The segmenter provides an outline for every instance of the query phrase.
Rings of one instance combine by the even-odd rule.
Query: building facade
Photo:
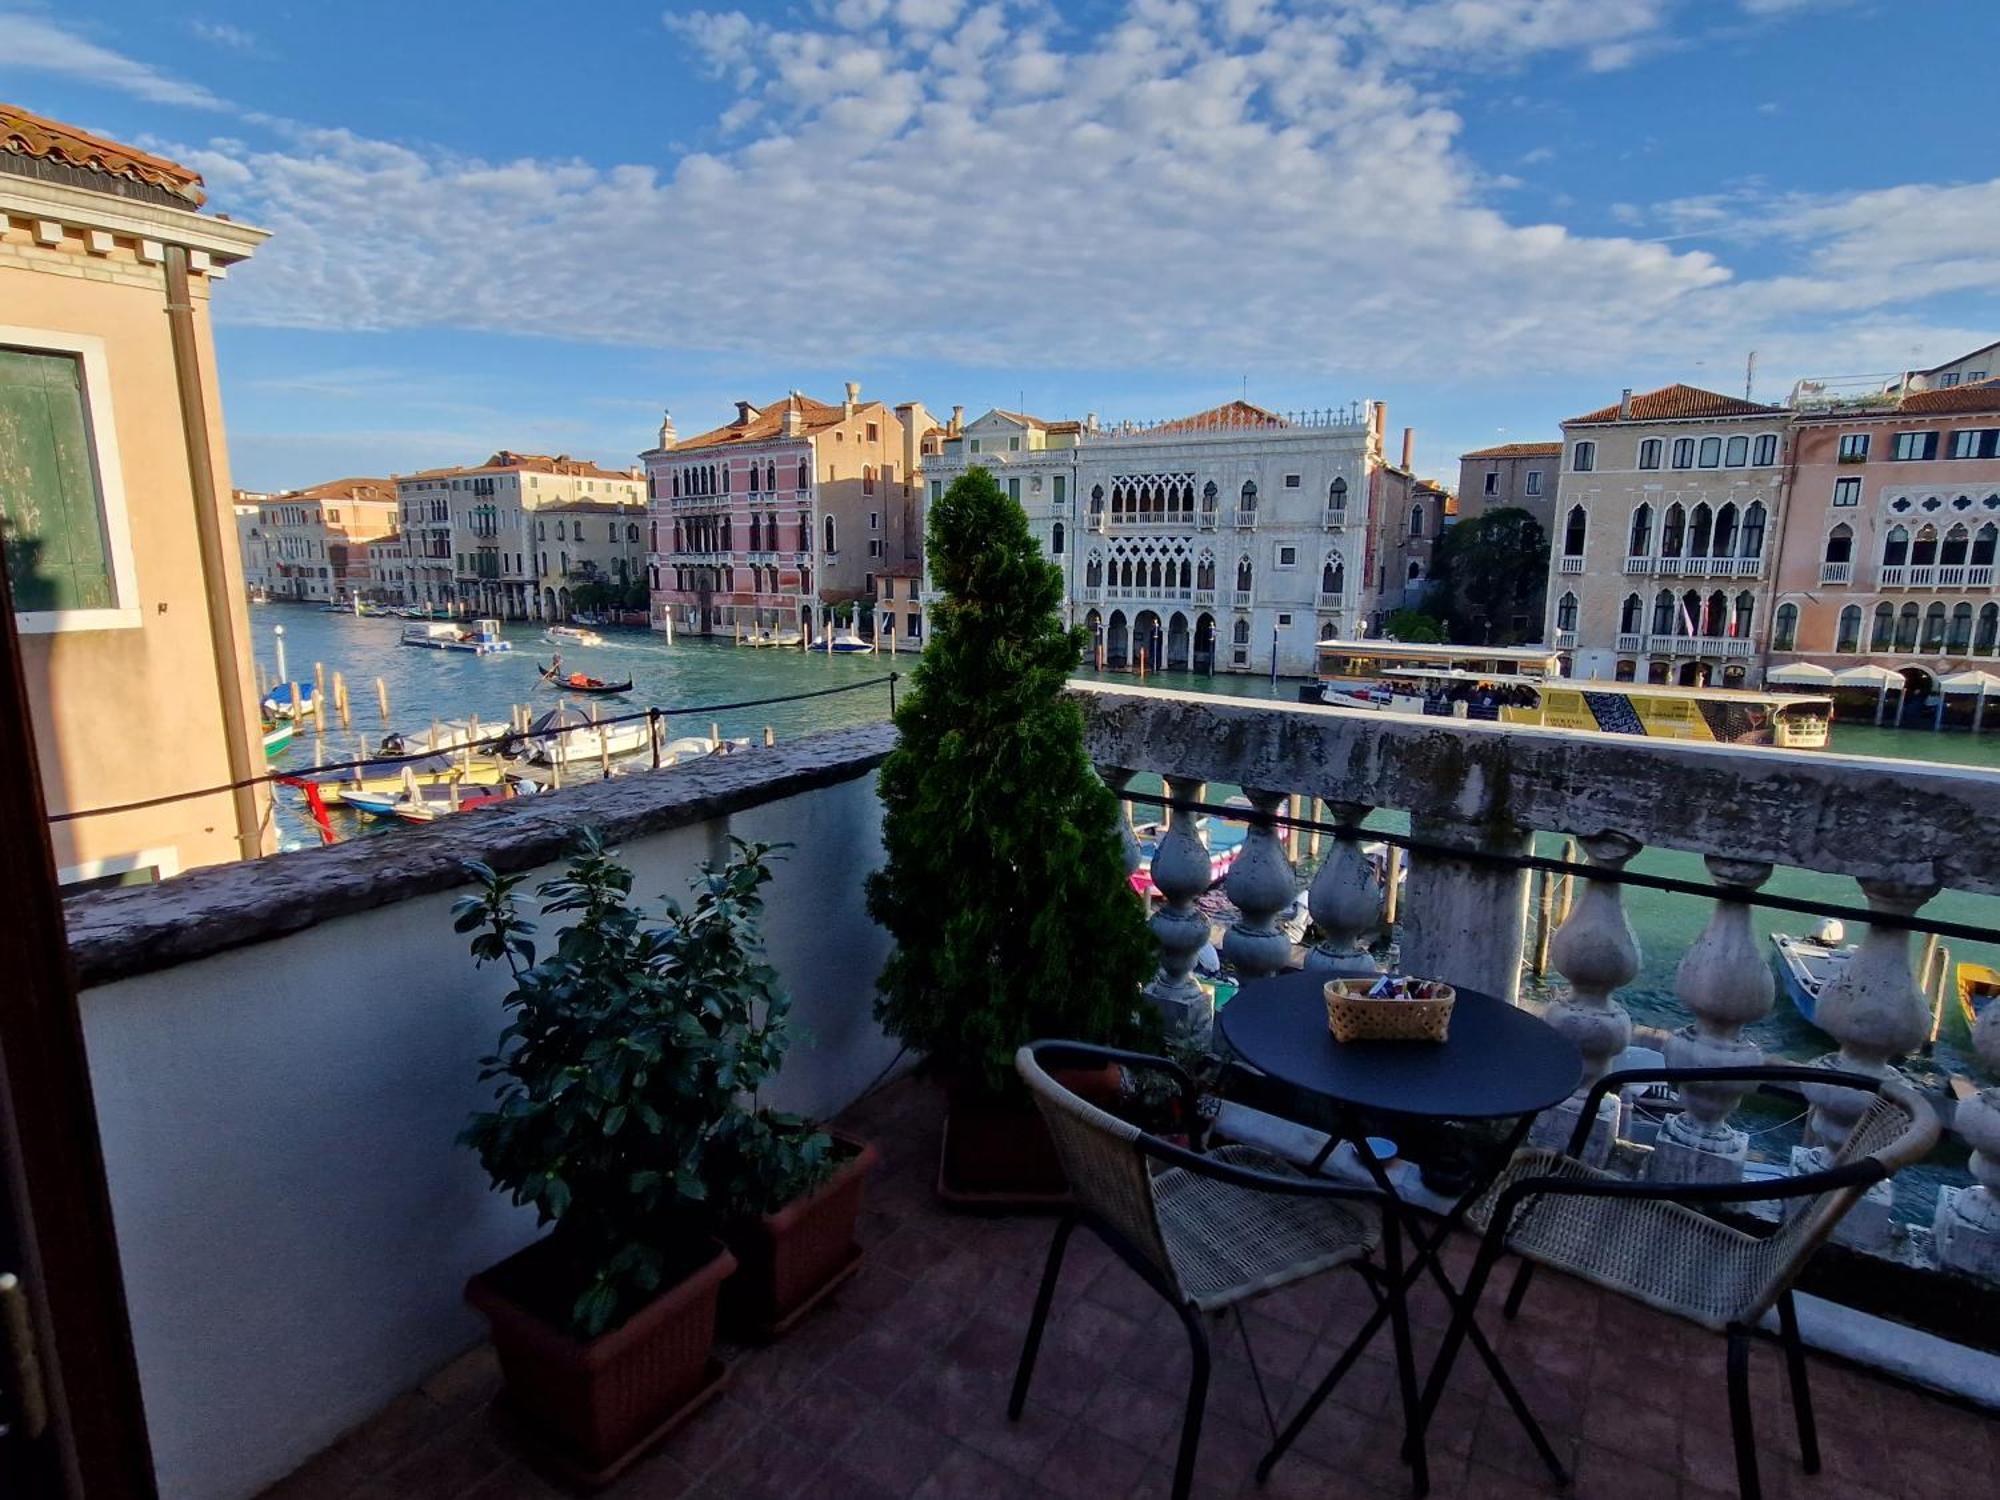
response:
[[[644,508],[645,482],[640,472],[613,470],[565,455],[543,455],[500,450],[482,464],[431,469],[399,477],[394,482],[415,596],[408,602],[509,619],[567,619],[565,591],[581,580],[567,578],[562,557],[579,555],[577,548],[553,544],[553,527],[534,524],[540,513],[569,505],[608,506],[637,522]],[[635,565],[643,535],[626,540],[627,527],[619,526],[617,545],[629,571]],[[551,542],[545,569],[542,542]],[[564,544],[572,523],[564,522]]]
[[[1316,642],[1380,625],[1387,544],[1370,519],[1387,511],[1407,516],[1410,476],[1382,461],[1382,403],[1288,418],[1239,401],[1178,420],[1146,426],[1057,423],[1002,410],[947,429],[925,471],[926,495],[935,497],[969,467],[983,464],[1022,505],[1047,556],[1064,570],[1071,620],[1090,630],[1092,655],[1106,666],[1180,670],[1309,675],[1317,669]]]
[[[268,598],[271,560],[268,538],[263,525],[262,504],[270,498],[268,494],[237,489],[232,491],[232,509],[235,522],[237,545],[246,590],[253,601]]]
[[[246,780],[263,769],[251,669],[252,653],[209,311],[216,284],[266,238],[261,230],[202,213],[202,178],[175,162],[0,104],[0,434],[11,464],[0,490],[0,530],[44,799],[50,813],[83,813]],[[58,875],[67,886],[137,882],[263,852],[263,790],[242,788],[51,824]]]
[[[601,601],[609,594],[621,609],[634,585],[644,582],[646,565],[645,531],[649,508],[641,501],[573,501],[533,511],[535,583],[542,595],[539,618],[562,620],[587,607],[603,608]],[[645,589],[632,597],[644,599]]]
[[[1790,412],[1681,384],[1636,396],[1627,390],[1619,402],[1562,423],[1565,444],[1552,527],[1545,639],[1563,654],[1570,675],[1690,685],[1755,685],[1771,628],[1775,546],[1784,526]]]
[[[1970,669],[1991,670],[2000,633],[2000,594],[1995,591],[1996,550],[2000,548],[2000,378],[1975,381],[1943,380],[1869,399],[1797,399],[1791,507],[1779,559],[1770,659],[1773,666],[1805,661],[1839,670],[1862,663],[1889,667],[1904,677],[1908,705],[1932,699],[1940,680]],[[1975,371],[1985,368],[1986,350],[1953,363]]]
[[[1459,512],[1469,520],[1499,508],[1520,508],[1533,514],[1546,532],[1551,532],[1563,444],[1551,443],[1508,443],[1462,454],[1458,493]]]
[[[349,477],[267,496],[261,505],[270,598],[306,602],[344,602],[365,594],[367,587],[366,548],[368,543],[394,532],[398,525],[398,500],[392,480]]]
[[[933,425],[920,403],[895,407],[860,400],[860,386],[850,381],[840,404],[823,403],[794,392],[768,408],[739,401],[734,421],[694,437],[679,439],[670,417],[662,422],[657,446],[642,455],[651,499],[648,564],[654,629],[729,637],[760,631],[799,631],[817,640],[838,611],[870,630],[877,575],[913,534],[922,439]]]

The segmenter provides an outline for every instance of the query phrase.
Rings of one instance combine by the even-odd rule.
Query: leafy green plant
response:
[[[519,912],[516,893],[525,878],[469,863],[479,889],[454,904],[454,923],[478,963],[507,962],[515,983],[504,1002],[511,1016],[480,1076],[499,1081],[494,1109],[476,1114],[463,1134],[495,1183],[553,1227],[548,1239],[571,1332],[588,1339],[620,1323],[700,1261],[731,1202],[713,1191],[708,1152],[719,1137],[731,1140],[730,1159],[746,1164],[769,1142],[777,1160],[759,1171],[796,1176],[811,1145],[786,1135],[791,1125],[750,1127],[740,1101],[773,1073],[784,1055],[787,1000],[764,958],[758,929],[772,846],[732,840],[732,856],[720,866],[706,865],[692,883],[692,908],[666,900],[661,918],[649,917],[631,902],[632,875],[594,832],[586,831],[565,873],[535,887],[545,915],[567,917],[548,956],[538,957],[534,925]]]
[[[890,1031],[959,1078],[996,1092],[1014,1085],[1013,1056],[1020,1044],[1043,1035],[1123,1045],[1151,1040],[1157,1019],[1139,994],[1156,954],[1138,897],[1127,883],[1116,799],[1095,772],[1085,752],[1082,713],[1063,688],[1081,656],[1085,634],[1060,624],[1061,574],[1042,554],[1023,513],[982,467],[973,467],[931,505],[927,558],[942,597],[932,611],[932,638],[912,675],[913,690],[895,715],[900,740],[880,773],[887,865],[869,879],[869,908],[897,945],[879,981],[878,1016]]]
[[[801,1116],[761,1109],[754,1113],[739,1113],[723,1123],[707,1150],[706,1176],[713,1201],[727,1205],[731,1216],[748,1217],[771,1213],[819,1188],[839,1165],[839,1149],[832,1137]]]

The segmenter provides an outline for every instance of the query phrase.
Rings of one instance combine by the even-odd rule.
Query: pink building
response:
[[[1839,671],[1865,662],[1890,667],[1906,679],[1910,713],[1934,704],[1938,681],[1972,669],[1993,670],[2000,629],[2000,595],[1995,592],[1996,547],[2000,547],[2000,378],[1974,383],[1799,405],[1793,429],[1795,454],[1788,516],[1779,550],[1769,667],[1807,661]],[[1970,698],[1952,704],[1970,711]]]
[[[734,421],[690,439],[678,439],[670,419],[662,423],[658,447],[644,454],[650,507],[649,574],[654,629],[730,637],[762,632],[822,634],[835,607],[852,603],[857,625],[867,628],[888,537],[914,506],[918,440],[931,424],[919,405],[892,409],[880,402],[861,403],[858,384],[848,383],[843,402],[827,405],[794,392],[767,409],[739,401]]]

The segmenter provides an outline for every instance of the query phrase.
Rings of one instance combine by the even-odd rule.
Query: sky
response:
[[[1278,410],[1386,400],[1391,429],[1415,426],[1418,470],[1456,481],[1458,453],[1490,443],[1555,439],[1561,419],[1675,379],[1740,394],[1754,350],[1756,397],[1779,401],[1800,376],[1885,372],[1937,363],[2000,337],[2000,181],[1991,147],[2000,4],[1969,0],[1100,0],[1079,4],[834,0],[710,9],[608,0],[142,4],[0,0],[0,99],[172,156],[204,172],[212,209],[272,231],[264,247],[217,288],[214,305],[234,482],[260,490],[479,459],[502,446],[631,464],[669,407],[684,436],[795,389],[832,401],[850,378],[870,397],[1138,421],[1177,416],[1240,396]]]

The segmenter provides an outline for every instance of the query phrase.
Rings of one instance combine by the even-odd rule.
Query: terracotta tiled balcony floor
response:
[[[1188,1363],[1183,1332],[1165,1304],[1087,1234],[1075,1238],[1026,1414],[1019,1424],[1005,1419],[1006,1394],[1051,1229],[1048,1219],[971,1217],[943,1212],[932,1195],[941,1107],[929,1086],[906,1080],[858,1106],[843,1123],[878,1142],[885,1158],[862,1229],[868,1260],[858,1276],[782,1341],[764,1350],[725,1350],[734,1378],[723,1395],[606,1493],[620,1500],[780,1500],[1038,1496],[1096,1500],[1165,1496]],[[1517,1324],[1503,1322],[1491,1297],[1483,1321],[1572,1471],[1579,1500],[1705,1500],[1735,1493],[1720,1339],[1553,1275],[1538,1280]],[[1825,1471],[1811,1479],[1800,1472],[1776,1346],[1760,1344],[1753,1363],[1765,1494],[1773,1500],[1871,1500],[1980,1492],[2000,1469],[2000,1423],[1821,1359],[1812,1361]],[[267,1500],[337,1497],[491,1500],[559,1495],[521,1460],[485,1411],[499,1380],[489,1353],[469,1353],[267,1493]],[[1251,1472],[1269,1439],[1239,1338],[1229,1323],[1211,1331],[1216,1356],[1196,1494],[1394,1498],[1411,1493],[1401,1463],[1386,1332],[1347,1378],[1260,1491]],[[1434,1496],[1495,1500],[1557,1493],[1477,1361],[1461,1361],[1429,1439]],[[1344,1271],[1254,1303],[1246,1322],[1266,1384],[1282,1417],[1329,1366],[1369,1304],[1359,1280]],[[1442,1329],[1443,1300],[1430,1287],[1412,1303],[1424,1365]]]

